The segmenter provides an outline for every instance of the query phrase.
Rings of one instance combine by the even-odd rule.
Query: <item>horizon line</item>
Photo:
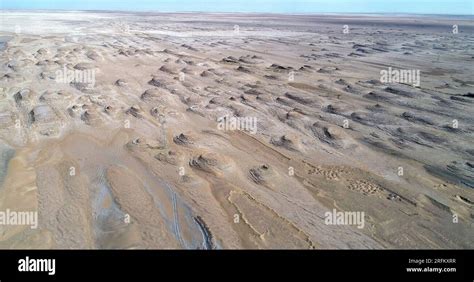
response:
[[[80,12],[111,12],[134,13],[170,13],[181,14],[179,13],[187,14],[192,13],[215,14],[253,14],[296,15],[346,15],[350,14],[355,15],[407,15],[430,16],[455,16],[470,17],[474,18],[474,14],[461,14],[423,13],[397,12],[391,13],[393,12],[307,12],[303,13],[283,12],[269,12],[257,11],[253,12],[245,11],[235,11],[231,12],[227,11],[198,11],[200,10],[192,11],[171,11],[149,10],[117,10],[95,9],[90,10],[78,9],[49,9],[45,8],[39,9],[30,9],[26,8],[19,9],[11,8],[9,9],[2,9],[2,12],[9,11],[57,11]]]

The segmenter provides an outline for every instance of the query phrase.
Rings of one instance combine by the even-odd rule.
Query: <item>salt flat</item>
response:
[[[0,38],[7,43],[0,53],[0,121],[1,157],[0,210],[38,211],[38,227],[0,225],[0,248],[276,248],[357,249],[408,248],[473,248],[474,186],[474,47],[474,25],[471,17],[360,15],[315,15],[89,12],[1,11]],[[325,223],[325,213],[333,211],[365,212],[365,227]],[[385,82],[381,74],[388,71],[414,75]]]

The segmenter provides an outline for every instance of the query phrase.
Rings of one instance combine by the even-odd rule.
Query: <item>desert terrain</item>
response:
[[[474,248],[474,24],[471,17],[360,15],[315,15],[85,12],[1,11],[0,26],[0,210],[37,211],[39,227],[0,225],[0,248],[107,249],[459,249]],[[325,212],[337,210],[365,212],[365,227],[325,224]],[[383,82],[381,70],[419,70],[419,83]],[[222,126],[223,120],[243,120],[256,121],[255,127]],[[78,74],[73,81],[61,81],[59,76],[69,73]]]

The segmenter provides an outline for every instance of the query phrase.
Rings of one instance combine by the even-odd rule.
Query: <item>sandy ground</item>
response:
[[[300,249],[395,248],[474,248],[474,218],[474,28],[472,19],[451,17],[438,18],[424,17],[208,14],[148,14],[65,12],[1,12],[0,36],[3,48],[0,54],[0,210],[38,211],[39,227],[0,225],[0,248],[296,248]],[[365,212],[365,227],[325,224],[325,213],[332,210]],[[390,68],[421,71],[418,88],[409,83],[382,83],[380,71]],[[218,125],[221,117],[257,119],[256,131],[224,129]],[[94,85],[81,82],[59,83],[57,77],[60,70],[94,72]],[[458,25],[459,33],[453,33],[453,25]]]

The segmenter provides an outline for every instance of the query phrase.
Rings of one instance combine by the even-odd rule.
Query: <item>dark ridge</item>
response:
[[[467,103],[471,103],[473,102],[469,99],[463,98],[465,96],[461,95],[462,96],[456,95],[452,95],[454,96],[450,96],[450,98],[451,100],[463,102]]]
[[[474,181],[471,176],[470,178],[469,178],[459,174],[459,169],[456,167],[451,166],[447,166],[447,168],[443,168],[431,165],[424,165],[425,170],[429,173],[448,182],[463,186],[469,188],[474,189]]]
[[[215,249],[215,247],[212,240],[212,234],[204,221],[200,216],[196,216],[194,219],[200,228],[204,238],[203,247],[205,249]]]
[[[387,92],[397,95],[405,97],[413,98],[415,95],[412,93],[411,92],[398,89],[396,89],[392,87],[386,87],[385,90]]]
[[[413,113],[409,112],[404,112],[402,115],[403,118],[409,121],[417,123],[421,123],[430,125],[434,125],[434,123],[432,121],[425,118],[421,117],[418,116]]]
[[[290,67],[285,67],[280,65],[274,64],[273,64],[269,67],[275,71],[282,71],[291,70],[294,68]]]
[[[236,64],[238,63],[238,59],[234,57],[230,56],[227,57],[222,59],[222,62]]]
[[[391,155],[395,157],[407,159],[411,159],[411,158],[397,150],[394,149],[388,145],[382,142],[368,138],[362,138],[361,142],[367,145],[371,148],[377,151],[382,152],[386,154]]]
[[[237,71],[240,71],[246,73],[251,73],[251,70],[243,66],[239,66],[237,69]]]
[[[311,97],[300,95],[293,93],[288,92],[284,94],[286,97],[299,103],[304,105],[313,104],[314,102],[313,98]]]

